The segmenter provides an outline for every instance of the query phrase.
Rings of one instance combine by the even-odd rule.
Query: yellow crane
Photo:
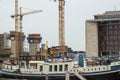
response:
[[[23,37],[22,32],[22,24],[23,16],[25,15],[34,14],[32,13],[44,12],[41,10],[34,10],[29,12],[23,13],[22,14],[22,10],[20,6],[20,14],[18,14],[18,0],[15,0],[15,15],[11,15],[12,18],[15,18],[15,49],[16,47],[15,52],[17,58],[18,58],[20,53],[22,53],[23,48],[22,35]],[[18,22],[18,17],[20,22],[19,24]],[[20,25],[20,28],[17,26]],[[20,41],[19,38],[19,36],[20,37]],[[20,36],[19,35],[20,32]],[[19,46],[19,44],[20,44],[20,45]],[[19,49],[20,49],[20,50],[19,51]]]
[[[58,0],[59,2],[58,1],[59,5],[58,7],[59,9],[59,50],[61,51],[65,51],[65,25],[64,12],[65,0]],[[53,0],[55,1],[57,0]]]

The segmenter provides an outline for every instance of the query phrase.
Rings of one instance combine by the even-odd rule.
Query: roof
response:
[[[7,52],[4,50],[0,50],[0,55],[10,55],[12,53]]]

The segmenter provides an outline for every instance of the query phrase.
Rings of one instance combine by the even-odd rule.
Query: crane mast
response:
[[[24,35],[22,31],[22,24],[23,16],[20,16],[20,20],[19,18],[20,22],[20,47],[19,45],[20,49],[20,54],[24,53],[23,52],[23,35]],[[20,6],[20,14],[22,14],[22,8]]]
[[[59,11],[59,45],[60,51],[65,52],[67,48],[67,46],[65,46],[65,20],[64,16],[65,12],[64,13],[65,9],[65,0],[59,0],[59,7],[58,5]]]
[[[15,0],[15,31],[18,32],[18,15],[17,17],[18,13],[18,0]]]
[[[19,54],[23,52],[23,36],[24,36],[24,33],[22,32],[22,21],[23,21],[23,17],[24,15],[29,15],[29,14],[38,13],[38,12],[44,12],[42,10],[34,10],[34,11],[26,12],[26,13],[22,13],[22,10],[20,6],[20,13],[18,14],[18,0],[15,0],[15,15],[11,15],[12,18],[15,18],[15,56],[17,58],[19,57]],[[18,23],[18,20],[19,20],[19,23]],[[19,19],[18,19],[19,18]]]
[[[15,52],[16,55],[15,56],[17,59],[19,55],[18,50],[19,45],[18,47],[18,40],[19,42],[18,37],[18,0],[15,0],[15,49],[16,47]]]
[[[65,30],[64,27],[65,29],[64,18],[64,11],[65,1],[63,0],[59,0],[59,46],[64,47],[65,45],[65,36],[64,38],[65,34]]]
[[[65,0],[58,0],[58,12],[59,10],[58,14],[59,12],[58,18],[59,16],[59,44],[58,42],[59,46],[54,49],[50,49],[54,51],[66,52],[67,50],[67,46],[65,46],[65,20],[64,16],[65,12],[64,13],[65,4]],[[53,0],[55,1],[57,0]]]

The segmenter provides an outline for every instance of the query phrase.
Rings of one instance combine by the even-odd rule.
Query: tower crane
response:
[[[22,35],[23,37],[22,32],[22,24],[23,16],[25,15],[34,14],[32,13],[44,12],[41,10],[34,10],[29,12],[23,13],[22,14],[22,10],[20,6],[20,14],[18,14],[18,0],[15,0],[15,15],[11,15],[12,18],[15,18],[15,49],[16,47],[15,52],[17,58],[18,58],[20,53],[22,53],[23,48]],[[19,24],[18,22],[18,17],[20,22]],[[19,38],[19,32],[20,34],[20,41]],[[17,26],[20,25],[20,28]],[[20,46],[20,51],[19,52],[19,48]],[[19,44],[20,42],[20,45]]]
[[[17,16],[21,18],[19,18],[20,24],[19,22],[20,28],[20,30],[18,28],[17,31],[19,30],[21,33],[22,31],[22,26],[23,16],[26,15],[32,14],[36,13],[43,12],[42,10],[34,10],[29,12],[23,13],[22,12],[22,7],[20,7],[20,14],[17,14]],[[12,18],[16,17],[16,15],[11,15]]]
[[[64,16],[64,12],[65,0],[58,0],[59,2],[58,1],[59,5],[58,7],[59,9],[59,45],[60,51],[65,51],[65,24],[64,20],[65,22]],[[53,0],[55,1],[57,0]]]

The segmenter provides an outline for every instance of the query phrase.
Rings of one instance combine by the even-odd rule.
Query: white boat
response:
[[[13,64],[14,63],[8,62],[9,63],[4,62],[2,65],[2,69],[1,71],[2,77],[5,77],[7,74],[7,78],[11,78],[12,75],[13,79],[15,77],[19,78],[23,78],[24,77],[26,79],[34,78],[42,80],[45,80],[46,76],[47,76],[49,80],[64,80],[68,78],[68,79],[73,80],[81,80],[79,79],[88,80],[120,80],[120,62],[119,57],[118,57],[111,61],[112,58],[111,57],[107,58],[85,58],[82,54],[78,54],[74,59],[67,58],[61,59],[55,58],[54,60],[42,61],[28,61],[22,60],[22,59]],[[65,76],[68,74],[69,74],[69,76]]]

